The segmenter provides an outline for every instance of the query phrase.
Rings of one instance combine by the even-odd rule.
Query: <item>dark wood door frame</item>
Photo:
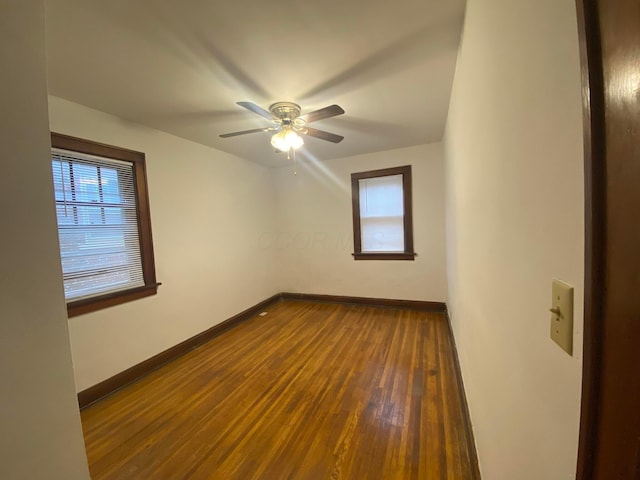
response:
[[[599,293],[603,290],[604,215],[604,95],[599,33],[596,6],[587,0],[576,0],[578,19],[582,83],[585,171],[585,247],[584,326],[582,397],[577,475],[577,480],[588,480],[592,478],[594,452],[596,448],[596,423],[600,370],[600,344],[598,340],[601,336],[602,299]]]
[[[640,2],[636,0],[576,0],[578,15],[582,71],[585,154],[585,299],[583,381],[577,480],[640,480],[640,382],[637,370],[640,365],[640,225],[636,212],[640,211],[640,52]],[[636,92],[630,81],[638,83]]]

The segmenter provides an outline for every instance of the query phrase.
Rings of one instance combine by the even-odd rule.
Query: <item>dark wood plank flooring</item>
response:
[[[271,307],[267,316],[253,318],[81,412],[90,471],[93,479],[141,480],[160,479],[324,479],[477,479],[457,383],[453,348],[446,320],[442,314],[361,306],[293,301],[283,301]]]

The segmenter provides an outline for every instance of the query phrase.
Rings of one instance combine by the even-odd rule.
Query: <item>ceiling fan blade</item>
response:
[[[235,132],[218,135],[222,138],[227,138],[242,135],[260,132],[264,132],[270,130],[269,128],[256,128],[258,129],[254,129],[248,130]]]
[[[268,111],[259,106],[254,103],[250,102],[237,102],[238,105],[243,107],[269,120],[273,120],[272,114]]]
[[[345,137],[338,135],[324,131],[308,127],[306,127],[301,133],[317,138],[334,143],[340,143]]]
[[[323,108],[300,116],[299,118],[303,119],[307,123],[315,122],[315,121],[340,115],[346,112],[339,106],[334,104]]]

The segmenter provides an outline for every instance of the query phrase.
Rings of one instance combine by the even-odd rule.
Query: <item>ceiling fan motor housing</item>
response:
[[[301,110],[300,106],[294,103],[290,102],[276,102],[269,107],[270,112],[277,118],[285,125],[290,125],[294,123],[296,119],[300,116]]]

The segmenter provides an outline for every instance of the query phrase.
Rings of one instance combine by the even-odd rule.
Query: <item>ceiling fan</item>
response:
[[[237,102],[238,105],[269,120],[274,125],[264,128],[259,128],[223,134],[219,136],[225,138],[254,133],[272,131],[276,132],[271,138],[271,144],[279,151],[288,151],[298,149],[304,142],[300,135],[306,135],[334,143],[340,143],[345,137],[310,127],[307,124],[323,119],[340,115],[346,113],[339,105],[333,105],[301,115],[301,107],[293,102],[277,102],[271,105],[268,111],[252,102]]]

